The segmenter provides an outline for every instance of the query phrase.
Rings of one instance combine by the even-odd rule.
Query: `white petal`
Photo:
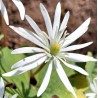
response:
[[[8,94],[5,94],[4,98],[8,98]]]
[[[59,35],[58,33],[57,38],[58,42],[59,42],[62,36],[65,32],[64,32],[67,26],[67,23],[70,15],[69,10],[65,15],[60,27],[59,31]]]
[[[66,38],[64,43],[63,46],[64,47],[68,46],[70,44],[76,40],[86,32],[88,28],[88,26],[90,23],[91,18],[89,18],[79,27],[71,34],[67,37]]]
[[[4,82],[2,78],[0,78],[0,98],[3,98],[4,90]]]
[[[1,9],[1,4],[2,0],[0,0],[0,11]]]
[[[19,94],[15,94],[10,98],[16,98],[18,95]]]
[[[39,39],[39,43],[40,42],[44,45],[46,46],[46,43],[44,39],[32,32],[31,31],[32,36],[34,36],[38,41]]]
[[[87,43],[75,45],[69,46],[65,48],[63,48],[59,51],[63,52],[66,51],[71,51],[81,49],[88,46],[92,44],[94,42],[87,42]]]
[[[13,68],[11,69],[24,66],[28,65],[27,66],[30,64],[31,64],[42,57],[46,55],[43,53],[39,53],[41,54],[36,54],[32,56],[27,57],[19,61],[13,65],[12,66],[11,68]]]
[[[25,9],[21,1],[19,0],[12,0],[17,7],[19,11],[21,19],[24,20],[25,10]]]
[[[74,90],[71,85],[69,80],[68,80],[67,76],[64,71],[59,61],[60,60],[55,59],[55,62],[54,62],[56,70],[61,80],[67,89],[73,94],[75,98],[77,98]]]
[[[49,37],[52,38],[52,26],[50,18],[48,13],[46,9],[43,4],[40,4],[40,9],[44,19],[48,33]]]
[[[96,61],[96,59],[92,57],[80,54],[76,53],[67,53],[67,55],[65,55],[65,58],[72,61],[77,62],[83,62],[92,61]]]
[[[21,67],[9,72],[3,74],[3,76],[13,76],[21,74],[30,70],[42,64],[47,58],[45,55],[44,57],[40,58],[40,59],[33,63],[28,65],[28,66]]]
[[[86,93],[85,95],[88,97],[95,98],[96,94],[94,93]]]
[[[90,87],[93,92],[96,92],[96,89],[93,83],[90,83]]]
[[[1,1],[1,12],[4,18],[7,25],[9,25],[9,23],[8,14],[5,6],[2,1],[2,0]]]
[[[32,18],[27,15],[25,15],[26,18],[29,23],[34,30],[40,37],[42,40],[46,40],[44,42],[46,46],[48,44],[49,46],[48,40],[46,36],[48,35],[43,33],[45,32],[42,32],[41,30]]]
[[[49,43],[49,39],[48,35],[44,32],[42,31],[40,34],[41,39],[44,40],[44,44],[48,47],[50,47]]]
[[[87,98],[97,98],[97,96],[95,95],[90,95],[92,96],[87,96]]]
[[[24,73],[23,69],[22,71],[23,68],[22,67],[17,69],[16,69],[6,73],[2,74],[3,76],[7,76],[8,77],[18,75]]]
[[[31,17],[27,15],[25,15],[26,18],[29,23],[34,30],[39,36],[41,32],[42,32],[40,28],[39,27]]]
[[[70,14],[69,10],[65,15],[60,27],[60,30],[58,30],[62,32],[61,33],[60,38],[63,32],[64,32],[66,27],[67,27],[67,24]]]
[[[48,50],[48,48],[42,43],[42,39],[41,42],[37,37],[39,36],[34,36],[36,35],[32,32],[26,29],[19,27],[10,26],[10,28],[11,28],[17,33],[28,40],[41,47]]]
[[[95,92],[97,92],[97,78],[98,77],[94,78],[93,83],[95,88]]]
[[[2,34],[0,34],[0,40],[5,36]]]
[[[19,48],[12,51],[12,52],[10,53],[15,54],[28,53],[35,53],[44,52],[46,51],[40,48],[34,47],[22,47],[24,48]]]
[[[69,64],[64,61],[63,60],[59,58],[66,66],[70,68],[79,72],[84,75],[88,75],[88,73],[83,69],[82,68],[75,65]]]
[[[52,60],[49,65],[48,69],[46,73],[42,83],[38,91],[37,96],[39,97],[46,89],[49,83],[50,78],[52,70]]]
[[[53,34],[52,35],[54,39],[55,34],[59,32],[55,32],[58,31],[60,23],[61,10],[61,6],[60,2],[59,2],[56,7],[54,19],[53,28]]]

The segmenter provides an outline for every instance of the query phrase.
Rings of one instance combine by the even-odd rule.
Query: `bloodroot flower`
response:
[[[23,20],[24,18],[25,13],[25,9],[21,1],[19,0],[12,0],[14,4],[15,4],[19,11],[21,19]],[[3,2],[1,1],[3,0],[0,0],[0,10],[4,18],[7,25],[9,25],[9,21],[7,11],[5,6]]]
[[[8,98],[8,94],[6,94],[4,95],[4,89],[6,88],[4,87],[4,82],[2,78],[0,78],[0,98]],[[18,94],[13,95],[11,98],[16,98],[18,96]],[[3,97],[4,96],[4,97]]]
[[[61,5],[59,2],[56,7],[55,14],[54,18],[53,27],[52,26],[50,18],[48,13],[46,9],[43,4],[40,4],[40,9],[44,19],[47,30],[47,33],[43,32],[33,20],[27,15],[25,15],[25,17],[29,23],[36,33],[33,32],[23,28],[19,27],[10,26],[14,31],[23,37],[37,45],[39,47],[25,47],[16,49],[12,51],[12,54],[30,53],[34,53],[34,55],[27,57],[21,60],[12,66],[12,70],[13,68],[17,68],[12,71],[4,74],[2,75],[5,76],[12,76],[16,75],[21,74],[36,67],[42,65],[40,64],[45,63],[49,65],[46,73],[42,83],[38,91],[37,96],[40,96],[46,89],[48,85],[50,78],[53,66],[55,66],[55,68],[59,77],[67,89],[73,94],[75,98],[77,98],[73,88],[72,87],[68,78],[62,67],[62,63],[66,66],[70,68],[79,72],[84,75],[88,75],[88,73],[83,69],[75,65],[74,65],[67,63],[67,60],[69,60],[77,62],[84,62],[91,61],[95,61],[97,60],[92,57],[91,57],[76,53],[68,53],[71,51],[83,48],[88,46],[93,43],[91,42],[81,44],[69,46],[71,44],[86,32],[88,28],[88,26],[90,22],[90,18],[89,18],[77,29],[71,34],[67,37],[67,31],[65,31],[69,17],[70,13],[68,11],[65,15],[63,20],[60,25],[61,9]]]

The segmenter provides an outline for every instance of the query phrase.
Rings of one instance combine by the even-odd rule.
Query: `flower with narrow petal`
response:
[[[91,93],[87,93],[85,94],[87,98],[97,98],[97,78],[94,78],[93,83],[90,83],[90,85]]]
[[[23,28],[19,27],[10,26],[14,31],[28,40],[34,43],[40,47],[29,47],[19,48],[12,51],[12,54],[30,53],[34,53],[34,55],[27,57],[21,60],[12,66],[12,68],[16,68],[17,69],[13,70],[10,72],[3,74],[3,76],[13,76],[19,74],[21,74],[38,66],[44,63],[48,64],[49,66],[46,73],[42,83],[38,91],[37,96],[40,96],[46,89],[48,85],[50,78],[53,66],[55,66],[55,68],[59,77],[67,89],[73,94],[75,98],[77,98],[73,88],[72,87],[68,78],[61,65],[62,63],[68,67],[79,72],[84,75],[88,75],[88,73],[86,71],[79,67],[75,65],[69,64],[68,65],[67,60],[69,60],[77,62],[84,62],[91,61],[95,61],[97,60],[92,57],[86,56],[81,54],[73,53],[68,53],[68,51],[71,51],[83,48],[88,46],[92,44],[92,42],[81,44],[69,46],[70,44],[76,40],[86,32],[88,28],[88,26],[90,22],[90,18],[87,19],[82,25],[66,38],[65,37],[67,34],[65,30],[67,26],[67,23],[70,15],[69,10],[65,15],[63,20],[60,25],[61,9],[61,5],[59,2],[56,7],[55,14],[54,18],[53,27],[48,13],[46,9],[43,4],[40,4],[40,9],[44,19],[46,25],[47,31],[47,33],[43,32],[34,21],[35,20],[31,19],[28,15],[25,15],[25,17],[29,23],[36,33],[33,32]]]
[[[21,1],[19,0],[12,0],[14,4],[15,4],[19,11],[21,19],[23,20],[24,18],[25,13],[25,9]],[[0,10],[4,18],[7,25],[9,25],[9,23],[8,14],[5,6],[2,0],[0,0]]]
[[[4,97],[5,98],[8,98],[8,94],[6,94],[4,95],[4,89],[5,91],[4,82],[2,78],[0,78],[0,98],[3,98],[3,95]],[[10,98],[16,98],[18,95],[19,94],[15,94]]]

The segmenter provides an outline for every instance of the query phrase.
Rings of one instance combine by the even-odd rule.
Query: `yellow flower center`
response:
[[[53,44],[50,49],[50,53],[53,55],[55,55],[59,52],[61,45],[57,43],[55,44]]]

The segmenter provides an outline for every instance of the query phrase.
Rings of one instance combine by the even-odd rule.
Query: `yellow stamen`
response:
[[[57,43],[53,45],[52,45],[50,49],[50,53],[53,55],[55,55],[59,52],[61,45]]]

